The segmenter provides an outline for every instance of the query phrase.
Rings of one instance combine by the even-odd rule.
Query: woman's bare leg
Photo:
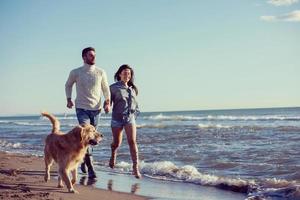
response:
[[[133,174],[134,174],[136,178],[141,178],[141,175],[139,171],[139,164],[138,149],[136,139],[136,125],[134,124],[129,124],[124,127],[125,129],[126,134],[128,143],[129,145],[130,152],[133,164]]]
[[[109,166],[110,168],[114,168],[116,162],[117,150],[120,146],[122,142],[122,133],[123,127],[112,127],[111,130],[112,128],[113,141],[111,145],[111,157],[109,162]]]

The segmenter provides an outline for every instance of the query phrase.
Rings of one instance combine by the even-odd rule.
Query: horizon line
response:
[[[201,111],[218,111],[235,110],[250,110],[267,109],[283,109],[296,108],[300,108],[300,106],[280,106],[278,107],[260,107],[252,108],[254,107],[248,108],[233,108],[213,109],[202,109],[184,110],[174,110],[156,111],[143,111],[140,113],[156,113],[163,112],[167,113],[174,112],[184,112]],[[28,114],[26,114],[22,113],[24,114],[11,114],[5,115],[0,114],[0,117],[9,117],[26,116],[38,116],[41,114],[32,114],[34,113]],[[55,115],[62,115],[71,114],[75,114],[75,111],[74,113],[70,113],[64,112],[66,113],[52,113]]]

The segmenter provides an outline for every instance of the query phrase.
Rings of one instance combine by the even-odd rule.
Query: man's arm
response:
[[[102,76],[101,87],[104,97],[105,97],[104,106],[103,106],[106,113],[108,113],[110,110],[110,90],[107,79],[106,73],[103,70]]]
[[[75,78],[74,73],[72,70],[69,75],[68,79],[65,84],[65,91],[67,99],[67,107],[71,109],[74,105],[71,99],[72,95],[72,89],[74,82],[75,84]]]

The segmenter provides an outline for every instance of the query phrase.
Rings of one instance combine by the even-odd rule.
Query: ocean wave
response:
[[[253,130],[272,129],[282,131],[300,131],[300,126],[285,126],[273,124],[267,125],[266,124],[262,125],[228,125],[217,123],[208,123],[188,124],[176,124],[156,123],[145,123],[141,124],[137,124],[137,128],[141,129],[145,128],[158,129],[175,128],[176,127],[184,129],[187,128],[198,129],[196,128],[203,129],[249,129]]]
[[[194,166],[190,165],[186,165],[181,167],[177,166],[172,162],[168,161],[162,161],[160,162],[156,162],[150,163],[140,162],[140,170],[143,175],[147,177],[159,180],[181,182],[196,184],[215,187],[220,189],[243,193],[247,194],[247,200],[252,200],[257,199],[262,200],[269,199],[273,199],[273,197],[278,197],[278,200],[291,199],[300,199],[300,187],[299,182],[276,179],[252,180],[244,180],[238,177],[235,178],[231,177],[225,177],[214,175],[201,173]],[[131,164],[123,161],[120,162],[115,165],[117,173],[130,173],[132,166]]]
[[[290,181],[277,179],[273,178],[274,179],[267,179],[263,181],[256,187],[252,188],[252,189],[248,194],[246,200],[263,200],[267,199],[286,200],[299,200],[300,198],[300,184],[295,181]]]
[[[9,124],[19,126],[51,126],[51,123],[45,123],[29,122],[17,122],[9,121],[11,122],[6,122],[6,124]],[[61,126],[75,126],[78,124],[61,124]]]
[[[143,119],[157,120],[162,121],[164,120],[169,121],[169,120],[176,121],[197,121],[202,120],[211,121],[218,120],[239,121],[262,121],[277,120],[284,121],[282,120],[293,121],[300,121],[300,116],[293,116],[273,115],[258,115],[238,116],[230,115],[214,115],[200,116],[180,115],[169,115],[157,114],[159,115],[144,116]]]
[[[265,125],[260,126],[256,125],[231,125],[213,124],[206,124],[200,123],[199,125],[198,123],[198,128],[203,129],[248,129],[255,130],[270,129],[270,128],[275,130],[284,131],[300,131],[300,127],[298,126],[294,126],[270,125],[269,126]]]
[[[180,121],[187,120],[191,120],[191,121],[204,119],[204,117],[189,116],[185,115],[169,115],[157,114],[159,115],[147,116],[142,117],[143,119],[158,120],[171,120]]]
[[[181,167],[176,166],[175,164],[169,161],[161,161],[163,162],[146,163],[144,162],[140,163],[140,169],[142,174],[148,177],[161,180],[178,181],[196,184],[200,185],[213,186],[224,189],[238,192],[247,193],[249,186],[255,183],[238,178],[234,178],[220,177],[215,175],[205,174],[198,171],[195,167],[190,165],[186,165]],[[121,172],[129,172],[131,169],[131,164],[123,161],[116,164],[115,168]]]
[[[281,131],[300,131],[300,127],[296,126],[278,126],[275,128]]]
[[[69,123],[67,124],[61,124],[62,127],[66,126],[67,127],[74,127],[79,125],[76,123]],[[98,126],[98,128],[105,127],[110,127],[111,126],[110,123],[99,123]]]
[[[138,123],[137,128],[167,128],[168,126],[169,125],[161,124],[162,123],[158,124],[147,124],[143,123],[145,124],[139,124]]]
[[[75,116],[57,116],[55,117],[59,120],[77,120],[77,117]]]
[[[51,123],[47,121],[47,122],[40,123],[36,122],[30,122],[14,121],[0,121],[0,124],[8,124],[18,126],[51,126]],[[66,123],[62,124],[61,122],[61,127],[65,127],[63,126],[70,127],[74,127],[78,125],[76,122],[74,123]],[[101,127],[110,127],[110,123],[101,123],[100,122],[99,127],[103,126]]]
[[[57,116],[55,117],[59,120],[76,120],[77,122],[77,117],[75,116]],[[108,116],[104,115],[100,115],[100,119],[111,119],[111,117],[109,114]]]
[[[203,124],[201,123],[197,125],[189,124],[170,124],[158,123],[150,124],[142,123],[144,124],[139,124],[138,123],[137,128],[148,128],[159,129],[172,128],[176,127],[187,128],[196,128],[196,127],[205,129],[216,128],[220,129],[222,128],[226,129],[240,127],[238,128],[242,128],[242,126],[234,126],[218,124]]]
[[[218,124],[198,124],[198,127],[201,128],[205,129],[214,128],[218,128],[219,129],[224,128],[225,129],[234,128],[235,126],[224,125]]]
[[[33,122],[19,121],[0,121],[0,124],[8,124],[20,126],[43,126],[46,124]]]
[[[0,140],[0,148],[6,148],[4,149],[9,148],[14,148],[12,149],[21,148],[22,147],[21,143],[17,142],[18,143],[12,143],[4,140]]]
[[[206,117],[209,119],[224,120],[241,121],[265,121],[274,120],[278,120],[283,121],[281,120],[294,121],[298,121],[300,120],[300,116],[290,116],[272,115],[255,116],[257,115],[250,116],[252,115],[246,116],[232,116],[222,115],[214,116],[210,115]]]

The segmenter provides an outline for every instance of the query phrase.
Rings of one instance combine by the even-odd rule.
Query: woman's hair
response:
[[[120,75],[123,70],[128,69],[131,71],[131,78],[128,82],[128,86],[131,86],[135,91],[136,95],[138,95],[138,90],[135,84],[134,83],[134,72],[132,68],[128,65],[126,64],[122,64],[124,65],[121,65],[116,73],[115,72],[114,79],[116,81],[120,81],[121,79],[119,75]]]

